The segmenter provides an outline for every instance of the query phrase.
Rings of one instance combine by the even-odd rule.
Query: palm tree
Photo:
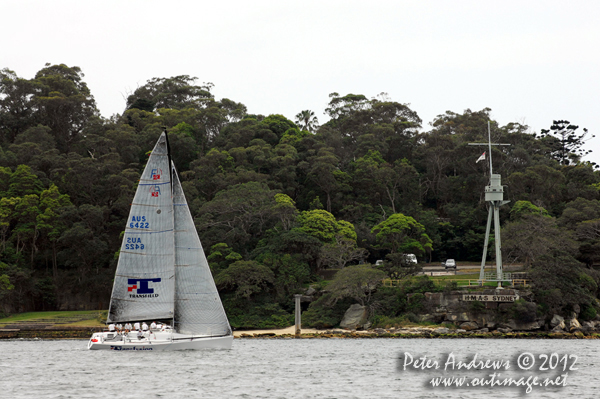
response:
[[[308,110],[304,110],[296,115],[296,124],[300,125],[302,130],[306,130],[312,132],[310,133],[315,133],[316,129],[319,127],[318,120],[313,111]]]

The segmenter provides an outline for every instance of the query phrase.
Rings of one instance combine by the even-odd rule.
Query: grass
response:
[[[104,325],[103,321],[106,315],[106,311],[94,310],[96,311],[59,311],[37,312],[29,312],[12,315],[8,317],[0,319],[0,327],[5,327],[11,324],[48,324],[52,325],[59,324],[63,326],[98,327]]]

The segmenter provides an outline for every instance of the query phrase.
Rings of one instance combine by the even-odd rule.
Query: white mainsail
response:
[[[176,171],[174,165],[172,170],[175,242],[175,324],[176,330],[180,333],[193,335],[212,336],[222,336],[231,334],[231,330],[198,235]]]
[[[131,208],[125,231],[116,272],[107,322],[121,322],[138,320],[165,319],[173,318],[174,312],[174,301],[175,277],[174,264],[175,260],[174,245],[174,224],[169,150],[166,135],[164,132],[160,137],[151,154],[141,177]]]

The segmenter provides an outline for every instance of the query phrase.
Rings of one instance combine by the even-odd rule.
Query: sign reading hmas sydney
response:
[[[128,292],[130,292],[129,297],[132,298],[154,298],[160,295],[154,293],[154,288],[149,287],[149,283],[157,283],[161,282],[161,278],[144,279],[138,278],[140,279],[128,279]]]
[[[467,294],[462,297],[462,301],[470,301],[493,302],[514,302],[519,299],[518,295],[491,295],[471,294]]]

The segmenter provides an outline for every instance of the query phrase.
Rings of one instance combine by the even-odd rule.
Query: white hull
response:
[[[230,349],[232,345],[233,339],[233,335],[217,337],[194,337],[176,333],[165,333],[151,334],[150,337],[144,337],[141,339],[131,337],[127,335],[119,335],[112,333],[103,332],[93,334],[88,344],[88,349],[93,350],[150,350],[154,351],[171,350],[187,350],[210,349]]]

